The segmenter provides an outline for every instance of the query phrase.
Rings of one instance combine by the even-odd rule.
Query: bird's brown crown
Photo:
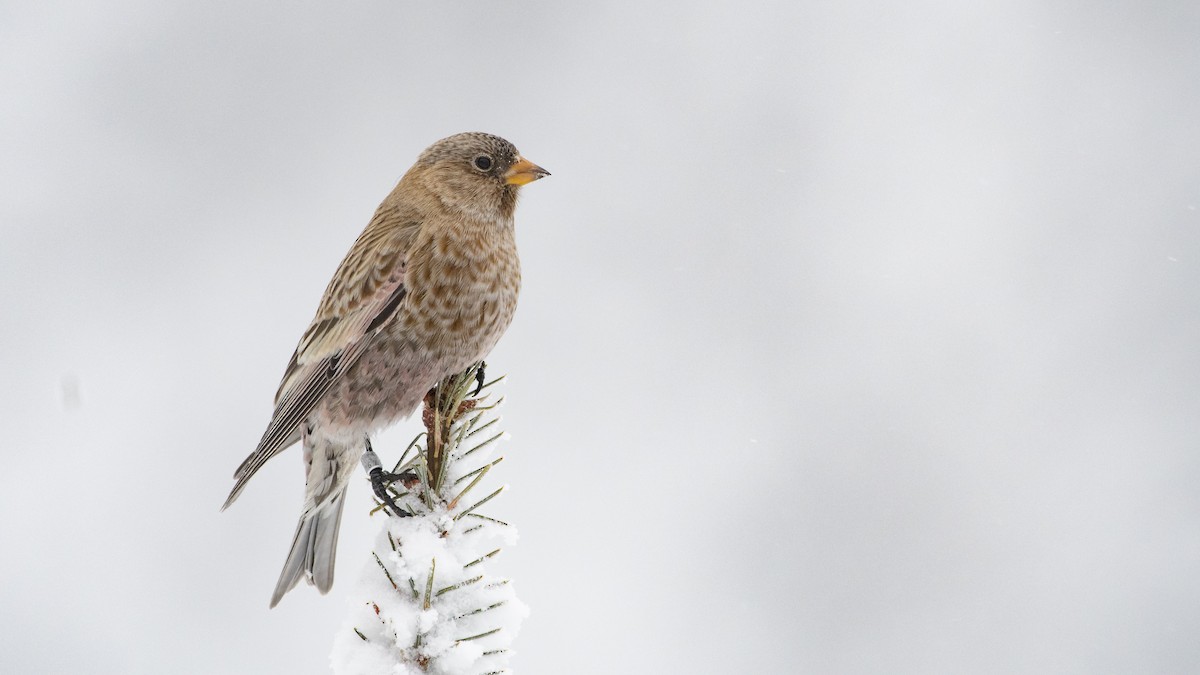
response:
[[[550,174],[521,157],[514,145],[501,137],[481,132],[467,132],[448,137],[433,144],[420,155],[411,172],[420,176],[419,180],[446,206],[487,219],[493,213],[502,220],[510,220],[515,206],[518,187]]]

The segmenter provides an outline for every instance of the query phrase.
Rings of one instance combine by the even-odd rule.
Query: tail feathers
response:
[[[333,584],[337,540],[344,503],[345,491],[344,485],[334,495],[303,515],[299,521],[292,545],[270,603],[272,609],[288,591],[295,587],[302,577],[309,583],[315,585],[322,594],[327,593]]]

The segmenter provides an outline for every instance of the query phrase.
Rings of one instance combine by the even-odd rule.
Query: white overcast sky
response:
[[[337,585],[328,597],[301,587],[271,612],[266,607],[300,510],[302,473],[298,449],[271,462],[229,512],[218,513],[233,470],[260,437],[281,372],[336,264],[394,182],[429,142],[466,129],[500,133],[554,175],[525,189],[517,215],[525,285],[515,323],[488,363],[509,377],[504,423],[511,435],[497,479],[512,485],[491,512],[518,525],[522,539],[496,562],[534,611],[517,641],[516,673],[1120,673],[1200,671],[1200,103],[1200,5],[1192,1],[621,2],[29,2],[0,2],[0,420],[0,580],[0,671],[8,673],[321,673],[378,524],[367,518],[368,490],[356,483],[343,525]],[[392,458],[417,429],[407,421],[375,445]]]

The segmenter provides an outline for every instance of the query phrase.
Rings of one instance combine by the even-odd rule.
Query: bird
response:
[[[237,499],[252,476],[271,458],[298,442],[302,444],[306,476],[303,510],[284,566],[271,599],[272,608],[303,579],[325,594],[333,584],[337,539],[349,478],[370,445],[370,435],[411,414],[434,384],[481,361],[497,343],[513,318],[521,281],[513,217],[520,187],[551,174],[520,155],[511,142],[488,133],[466,132],[441,139],[425,149],[379,206],[336,270],[288,364],[276,394],[273,415],[255,450],[239,466],[223,511]]]

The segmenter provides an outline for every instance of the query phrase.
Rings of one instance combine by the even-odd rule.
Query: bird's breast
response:
[[[520,267],[512,231],[509,227],[445,233],[431,238],[414,253],[406,270],[405,284],[408,290],[405,306],[395,326],[408,337],[424,344],[434,351],[445,352],[453,359],[465,359],[480,356],[490,350],[510,323],[515,310],[520,284]]]

